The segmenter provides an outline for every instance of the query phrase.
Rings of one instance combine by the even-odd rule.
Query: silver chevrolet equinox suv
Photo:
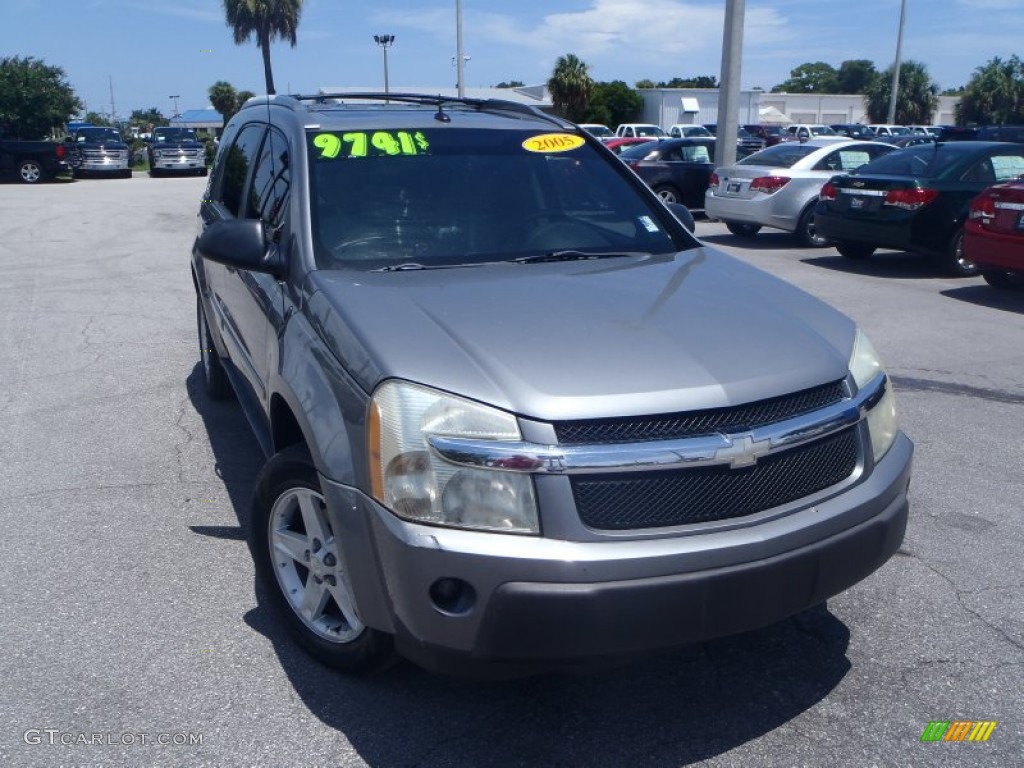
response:
[[[871,343],[848,317],[786,283],[701,244],[684,209],[666,207],[635,174],[586,132],[563,120],[515,103],[391,93],[260,97],[249,101],[228,123],[200,210],[192,257],[203,383],[213,399],[235,394],[269,460],[258,478],[249,526],[251,551],[273,613],[319,661],[352,672],[374,669],[396,652],[432,670],[479,675],[512,674],[598,662],[759,628],[820,604],[876,571],[899,548],[906,526],[913,445],[897,426],[892,387]]]

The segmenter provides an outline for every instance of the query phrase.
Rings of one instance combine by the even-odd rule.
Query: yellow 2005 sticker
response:
[[[521,145],[528,151],[542,153],[571,151],[583,145],[585,141],[581,136],[564,133],[551,133],[535,136],[525,140]]]

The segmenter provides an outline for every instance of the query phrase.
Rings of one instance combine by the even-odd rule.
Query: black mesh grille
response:
[[[587,443],[616,443],[689,437],[719,432],[732,433],[747,431],[813,411],[838,402],[845,397],[845,387],[841,380],[787,395],[733,407],[654,416],[555,422],[554,426],[558,440],[562,444]]]
[[[841,482],[854,472],[858,457],[856,428],[850,428],[836,435],[806,446],[763,458],[753,467],[737,469],[721,466],[657,472],[627,473],[594,477],[578,476],[570,480],[581,520],[590,527],[603,530],[629,530],[700,523],[740,517],[775,507],[809,495]]]

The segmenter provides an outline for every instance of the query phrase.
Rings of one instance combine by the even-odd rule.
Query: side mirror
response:
[[[196,249],[200,256],[211,261],[240,269],[269,274],[279,277],[286,273],[286,265],[279,249],[274,245],[268,245],[265,235],[263,221],[256,219],[230,219],[215,221],[206,227],[196,243]]]
[[[678,203],[668,203],[667,207],[691,234],[695,231],[695,222],[692,214],[686,206]]]

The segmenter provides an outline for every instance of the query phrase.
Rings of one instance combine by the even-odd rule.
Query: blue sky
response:
[[[73,87],[91,110],[110,112],[110,77],[118,113],[127,116],[133,109],[155,107],[170,115],[175,94],[181,110],[207,105],[207,87],[219,79],[258,93],[264,90],[261,60],[255,44],[236,46],[224,22],[220,0],[0,0],[0,56],[33,56],[64,68]],[[719,73],[725,0],[462,0],[467,86],[488,86],[512,79],[533,83],[545,82],[557,57],[571,51],[588,63],[595,80],[658,80]],[[306,0],[295,49],[277,42],[271,49],[278,92],[312,92],[322,85],[383,85],[382,51],[373,43],[373,34],[395,34],[396,40],[388,55],[391,88],[455,85],[455,0]],[[791,69],[807,61],[824,61],[837,67],[845,59],[867,58],[884,70],[894,59],[901,0],[746,0],[742,86],[770,88],[786,79]],[[941,88],[963,86],[975,69],[996,56],[1024,55],[1024,0],[908,0],[903,58],[922,61]]]

